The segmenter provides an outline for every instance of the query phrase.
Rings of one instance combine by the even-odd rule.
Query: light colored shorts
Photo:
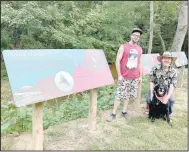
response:
[[[117,84],[116,97],[114,97],[118,100],[133,100],[137,98],[138,91],[139,85],[139,78],[133,80],[129,80],[124,78],[124,79],[120,81],[119,80]]]

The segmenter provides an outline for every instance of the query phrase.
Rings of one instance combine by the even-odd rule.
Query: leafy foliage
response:
[[[101,2],[87,1],[80,2],[68,1],[47,1],[49,2],[41,1],[12,1],[8,2],[4,2],[0,5],[2,9],[1,22],[2,31],[1,36],[1,50],[8,49],[21,49],[52,48],[56,49],[77,48],[91,48],[102,49],[104,50],[109,63],[114,63],[117,51],[120,45],[126,41],[129,41],[130,36],[130,32],[133,27],[140,27],[144,32],[140,43],[143,48],[145,53],[147,53],[149,32],[149,2],[145,1],[135,1],[111,2],[105,1]],[[179,2],[162,1],[158,1],[154,3],[156,9],[154,10],[155,16],[154,20],[155,22],[155,28],[154,41],[152,52],[161,52],[162,48],[157,32],[160,31],[167,49],[171,46],[176,28],[177,22]],[[185,52],[188,49],[184,48]]]
[[[44,102],[43,111],[43,123],[44,129],[46,129],[50,126],[56,124],[73,120],[80,118],[86,117],[88,116],[88,112],[90,99],[90,95],[88,91],[84,92],[80,93],[82,94],[73,95],[69,98],[64,99],[61,99],[61,101],[56,102],[56,100],[52,100],[51,102],[54,102],[53,106],[48,104],[48,102]],[[13,101],[9,101],[9,102],[4,103],[1,108],[2,112],[2,122],[1,129],[2,133],[13,133],[17,132],[18,133],[24,131],[31,131],[32,127],[32,107],[30,106],[26,106],[18,108],[17,108],[12,105]],[[97,106],[99,111],[108,109],[111,107],[111,103],[114,98],[114,97],[112,93],[113,91],[114,93],[115,85],[109,85],[111,86],[106,86],[98,90],[98,104]],[[112,94],[111,96],[109,95]]]

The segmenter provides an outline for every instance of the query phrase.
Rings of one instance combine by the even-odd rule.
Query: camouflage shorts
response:
[[[137,98],[139,83],[139,78],[132,80],[124,79],[120,81],[118,81],[117,86],[116,97],[114,97],[118,100],[133,100]]]

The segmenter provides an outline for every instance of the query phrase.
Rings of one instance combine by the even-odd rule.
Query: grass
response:
[[[118,119],[112,122],[106,122],[105,120],[109,112],[112,108],[112,103],[114,99],[116,85],[115,84],[98,89],[98,112],[97,131],[89,131],[87,127],[88,122],[87,117],[88,116],[89,92],[84,92],[79,94],[44,102],[44,117],[43,124],[45,131],[44,149],[49,150],[93,150],[187,150],[187,129],[188,125],[187,116],[187,84],[184,84],[184,87],[176,90],[175,93],[176,102],[174,108],[174,123],[172,128],[164,121],[157,119],[153,125],[146,116],[132,116],[131,120],[125,120],[122,118],[118,117]],[[27,138],[21,133],[27,131],[31,132],[32,123],[31,112],[31,106],[16,108],[12,105],[12,99],[9,83],[7,78],[1,78],[2,83],[1,88],[2,93],[1,100],[2,107],[1,108],[1,127],[4,127],[2,134],[7,140],[2,140],[3,149],[10,150],[12,149],[14,144],[18,145],[18,139],[14,139],[13,137],[7,138],[7,135],[11,133],[16,133],[19,139],[23,139]],[[142,87],[142,103],[144,104],[145,97],[147,93],[148,89],[147,77],[144,77]],[[14,141],[15,143],[10,146],[10,142]],[[18,150],[23,148],[21,145]],[[21,136],[18,136],[19,132]]]
[[[53,126],[50,128],[50,132],[54,131],[56,134],[59,130],[58,136],[52,138],[47,135],[45,137],[49,139],[48,142],[45,142],[45,149],[55,150],[59,146],[59,150],[63,150],[67,149],[74,150],[78,149],[79,150],[187,150],[187,117],[181,118],[183,117],[179,116],[174,118],[174,125],[172,129],[165,121],[160,120],[156,120],[154,124],[151,123],[150,120],[145,117],[134,117],[130,120],[126,120],[119,118],[113,122],[99,121],[97,125],[97,131],[90,131],[83,125],[88,123],[86,119],[77,119],[77,126],[74,130],[75,134],[75,138],[73,141],[71,132],[73,131],[73,126],[75,122],[74,120],[68,124],[65,123],[63,124]],[[51,147],[48,143],[55,144],[56,142],[56,147]],[[60,133],[63,127],[64,133]],[[175,111],[175,113],[180,112],[182,111]],[[70,144],[74,141],[74,145]]]

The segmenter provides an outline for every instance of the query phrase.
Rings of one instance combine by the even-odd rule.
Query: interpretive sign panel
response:
[[[4,50],[3,55],[9,79],[14,101],[17,107],[23,106],[63,96],[96,88],[114,83],[114,81],[110,70],[105,56],[103,50],[91,49],[39,49],[33,50]]]

